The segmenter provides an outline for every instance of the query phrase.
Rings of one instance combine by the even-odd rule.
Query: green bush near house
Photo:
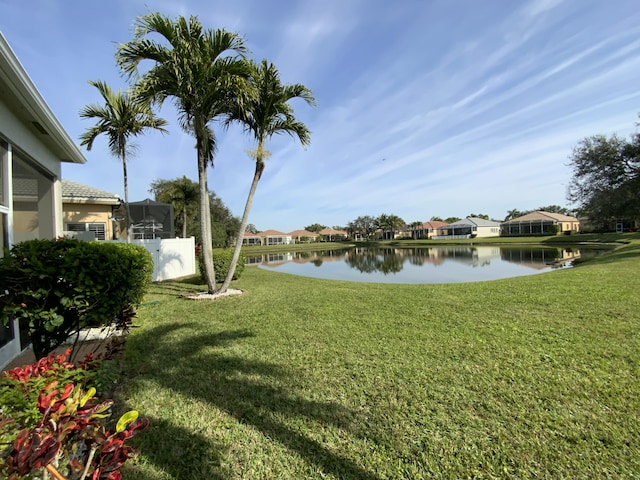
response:
[[[83,328],[108,325],[115,321],[126,307],[139,303],[150,286],[153,267],[150,253],[141,246],[127,244],[92,242],[65,239],[61,240],[30,240],[15,245],[0,261],[0,320],[6,325],[13,317],[27,323],[29,335],[36,357],[41,358],[61,344],[71,335]]]
[[[223,282],[230,267],[233,252],[233,249],[214,251],[213,258],[215,273],[215,278],[216,282],[221,283]],[[241,275],[244,270],[246,261],[245,254],[241,253],[234,272],[233,280],[237,280]],[[206,283],[204,276],[204,267],[202,255],[198,255],[197,257],[200,276],[201,283]]]

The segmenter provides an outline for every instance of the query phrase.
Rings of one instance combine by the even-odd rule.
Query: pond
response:
[[[572,247],[472,246],[439,246],[412,248],[380,247],[352,247],[343,249],[309,252],[282,252],[259,255],[246,254],[247,264],[280,272],[316,278],[362,282],[418,284],[452,283],[484,281],[541,273],[560,268],[569,268],[576,258],[606,253],[602,248]]]

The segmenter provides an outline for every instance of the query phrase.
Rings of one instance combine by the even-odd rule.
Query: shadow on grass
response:
[[[187,282],[182,283],[178,282],[164,282],[154,284],[153,291],[154,295],[166,295],[175,297],[181,294],[187,292],[191,293],[206,290],[206,286],[200,286],[196,284]]]
[[[250,332],[241,330],[212,333],[197,333],[194,325],[174,324],[155,327],[135,337],[128,345],[127,355],[144,360],[135,369],[140,379],[149,380],[182,395],[206,402],[236,419],[239,423],[253,426],[265,437],[276,441],[306,461],[328,474],[341,478],[372,480],[379,478],[349,459],[340,456],[318,441],[305,434],[301,422],[316,422],[348,431],[356,430],[353,424],[358,415],[336,403],[311,401],[289,393],[287,386],[295,373],[279,365],[261,361],[254,361],[231,355],[225,350],[230,343],[252,336]],[[181,479],[187,471],[172,466],[162,446],[163,438],[171,437],[171,430],[177,430],[168,419],[156,420],[161,427],[144,433],[139,445],[142,454],[150,461]],[[203,465],[194,458],[198,469],[204,472],[211,468],[211,473],[199,478],[222,478],[226,475],[214,465]],[[204,440],[196,438],[196,445]],[[212,448],[207,445],[201,448]]]
[[[221,463],[224,446],[213,444],[212,440],[184,428],[176,426],[165,420],[151,416],[149,428],[139,434],[131,440],[131,445],[144,455],[136,459],[136,463],[148,463],[178,479],[204,479],[221,480],[229,478],[229,473],[222,468]],[[128,464],[123,472],[126,478],[134,478],[138,480],[151,480],[156,478],[150,473],[145,474],[133,465]]]

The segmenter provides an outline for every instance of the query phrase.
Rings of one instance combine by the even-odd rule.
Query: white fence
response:
[[[194,236],[189,238],[131,240],[132,244],[140,245],[146,248],[152,255],[154,267],[152,281],[159,281],[173,279],[195,274],[196,273],[195,240]]]

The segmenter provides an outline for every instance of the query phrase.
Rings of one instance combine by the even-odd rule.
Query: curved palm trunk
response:
[[[197,141],[198,167],[200,206],[200,215],[201,235],[203,260],[208,293],[214,293],[216,289],[215,278],[215,273],[212,254],[212,245],[211,222],[210,209],[207,182],[207,161],[203,146],[203,140],[201,136],[198,136]]]
[[[241,250],[245,231],[253,199],[257,186],[265,167],[265,165],[262,159],[262,155],[259,156],[261,157],[256,159],[256,167],[252,183],[249,192],[235,244],[234,252],[232,258],[229,269],[227,273],[224,281],[219,291],[222,293],[226,292],[232,280]],[[261,145],[258,148],[258,152],[262,152]]]
[[[126,154],[122,153],[123,176],[124,182],[125,209],[125,235],[127,243],[130,243],[130,234],[129,230],[130,226],[130,212],[128,192],[128,182],[126,160]]]

